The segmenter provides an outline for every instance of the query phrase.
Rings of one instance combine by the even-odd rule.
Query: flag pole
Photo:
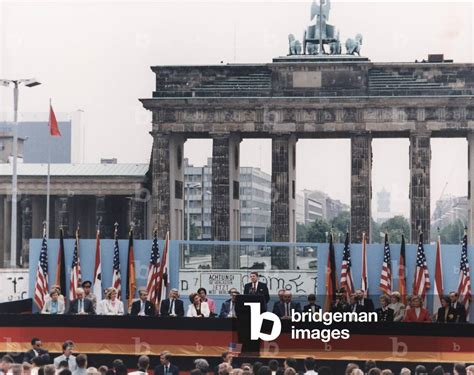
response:
[[[51,129],[49,129],[48,134],[48,154],[47,177],[47,183],[46,206],[46,238],[49,239],[49,233],[50,211],[50,175],[51,153]],[[50,97],[49,104],[50,106],[49,111],[49,115],[48,128],[52,127],[51,126],[51,99]]]

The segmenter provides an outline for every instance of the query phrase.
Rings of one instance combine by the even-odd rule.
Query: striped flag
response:
[[[365,232],[363,232],[362,239],[362,264],[361,285],[361,289],[367,297],[368,293],[368,281],[367,260],[367,251],[366,240],[366,236]]]
[[[118,240],[117,227],[118,225],[116,223],[114,233],[114,247],[113,264],[113,268],[112,287],[116,289],[118,298],[121,299],[121,281],[120,264],[119,247]]]
[[[398,282],[398,290],[400,294],[401,298],[401,302],[405,305],[407,304],[406,295],[407,295],[406,288],[406,273],[405,246],[405,239],[403,233],[402,235],[399,264],[398,277],[399,281]]]
[[[155,230],[152,244],[150,261],[148,269],[147,284],[147,289],[148,299],[153,305],[157,305],[158,301],[158,296],[159,272],[161,267],[160,262],[160,255],[158,245],[157,235],[157,231]]]
[[[164,245],[162,256],[162,260],[160,270],[160,277],[158,287],[159,292],[160,290],[160,301],[167,298],[168,293],[169,281],[169,258],[168,254],[169,250],[169,232],[167,232]]]
[[[437,245],[436,255],[435,268],[435,286],[433,294],[433,313],[437,313],[438,310],[441,306],[441,298],[444,294],[443,289],[443,277],[442,266],[441,255],[440,236],[438,236]]]
[[[46,229],[45,225],[43,231],[43,236],[42,245],[40,253],[39,261],[36,274],[36,280],[34,292],[34,300],[39,309],[42,310],[45,302],[45,298],[48,293],[48,265],[47,248]]]
[[[81,272],[79,252],[79,227],[76,231],[75,245],[74,247],[73,258],[71,268],[70,281],[69,294],[69,298],[71,302],[76,298],[76,294],[77,290],[80,286],[82,281]]]
[[[135,296],[136,288],[136,284],[135,261],[134,253],[133,238],[133,229],[130,229],[129,234],[128,257],[127,277],[126,294],[126,298],[130,307]]]
[[[329,239],[329,245],[328,258],[326,270],[325,286],[326,290],[325,303],[325,311],[330,311],[332,303],[335,299],[335,295],[337,287],[336,271],[335,264],[335,251],[333,243],[333,237],[331,232]]]
[[[417,254],[415,275],[414,279],[412,295],[420,295],[424,302],[427,292],[431,286],[429,274],[423,244],[423,233],[420,233]]]
[[[470,303],[472,299],[472,295],[470,278],[470,274],[468,258],[467,245],[467,234],[465,233],[463,238],[461,255],[460,268],[460,274],[458,290],[459,299],[460,303],[464,305],[467,313],[469,310]]]
[[[60,228],[58,258],[55,284],[59,286],[63,294],[67,290],[66,285],[66,274],[65,257],[64,236],[64,232],[62,228]]]
[[[346,237],[344,246],[342,263],[341,272],[341,277],[340,281],[341,287],[345,289],[348,298],[354,291],[354,287],[351,270],[351,257],[350,252],[349,233],[346,233]]]
[[[102,286],[101,263],[101,257],[100,234],[100,230],[97,230],[96,237],[96,253],[95,257],[94,278],[93,291],[94,295],[97,297],[97,301],[102,299]]]
[[[390,248],[388,239],[388,235],[389,234],[385,233],[384,248],[384,256],[381,273],[380,282],[380,290],[385,294],[390,295],[392,291],[392,280],[391,259]]]

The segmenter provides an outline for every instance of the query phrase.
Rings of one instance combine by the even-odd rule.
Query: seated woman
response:
[[[43,314],[64,314],[65,309],[64,300],[59,299],[59,293],[57,289],[52,289],[49,294],[49,298],[46,301],[41,312]]]
[[[394,317],[393,321],[398,322],[402,321],[404,319],[405,313],[405,306],[401,301],[401,297],[400,293],[395,291],[391,294],[390,298],[390,302],[392,302],[387,306],[390,308],[394,311]]]
[[[124,315],[124,307],[123,302],[117,299],[117,290],[114,288],[109,288],[106,292],[106,298],[98,303],[97,308],[97,314],[102,315]]]
[[[376,309],[375,312],[377,313],[379,322],[393,322],[394,318],[394,311],[389,306],[390,298],[386,295],[380,295],[379,299],[381,306],[381,307]]]
[[[439,323],[447,323],[456,322],[456,315],[454,310],[450,305],[450,301],[449,297],[445,296],[441,296],[441,306],[438,310],[437,313],[437,317],[436,321]]]
[[[197,293],[192,293],[189,297],[191,303],[188,307],[187,313],[186,316],[189,317],[209,317],[210,315],[210,311],[209,306],[207,302],[202,302],[201,299],[200,295]]]
[[[411,304],[410,308],[406,310],[405,317],[403,321],[406,322],[432,322],[432,320],[428,310],[422,307],[423,302],[421,297],[417,295],[413,295],[411,299]]]

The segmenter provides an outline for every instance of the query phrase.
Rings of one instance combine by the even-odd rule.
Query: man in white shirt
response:
[[[150,364],[150,360],[148,356],[144,355],[143,355],[139,357],[137,365],[137,371],[127,373],[130,375],[145,375],[148,373],[148,369]]]
[[[316,362],[314,358],[312,357],[308,357],[304,359],[305,375],[317,375],[317,372],[315,372]]]
[[[62,346],[63,354],[59,356],[54,359],[54,364],[57,370],[59,368],[59,364],[63,361],[65,361],[68,363],[68,367],[71,372],[75,371],[77,367],[76,361],[76,357],[72,354],[74,346],[74,344],[72,341],[68,340],[69,341],[64,342]]]

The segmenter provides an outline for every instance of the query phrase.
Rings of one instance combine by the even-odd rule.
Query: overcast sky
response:
[[[24,118],[41,112],[45,119],[50,96],[56,111],[65,117],[79,109],[83,110],[82,121],[85,127],[85,162],[98,162],[101,157],[117,157],[120,162],[148,162],[151,147],[150,116],[140,105],[138,98],[150,97],[154,87],[154,77],[149,67],[153,65],[179,64],[264,63],[287,52],[287,35],[293,32],[299,39],[309,20],[310,1],[141,1],[0,1],[0,78],[35,77],[44,84],[33,89],[22,89],[19,108]],[[474,7],[472,1],[458,2],[389,2],[380,0],[371,2],[349,1],[333,1],[329,22],[339,27],[342,41],[360,31],[364,37],[362,54],[374,61],[412,61],[426,57],[428,53],[441,53],[457,62],[473,62],[473,31]],[[350,142],[346,140],[300,140],[297,146],[297,189],[321,189],[346,203],[350,202]],[[392,210],[409,216],[408,186],[409,182],[408,157],[408,140],[374,140],[373,196],[384,187],[392,192]],[[467,195],[467,142],[463,139],[433,139],[432,144],[432,207],[441,194]],[[260,167],[267,172],[271,171],[270,141],[244,140],[241,145],[241,165]],[[186,142],[185,155],[195,165],[203,164],[211,154],[211,142],[199,140]],[[11,120],[11,90],[0,88],[0,111]]]

